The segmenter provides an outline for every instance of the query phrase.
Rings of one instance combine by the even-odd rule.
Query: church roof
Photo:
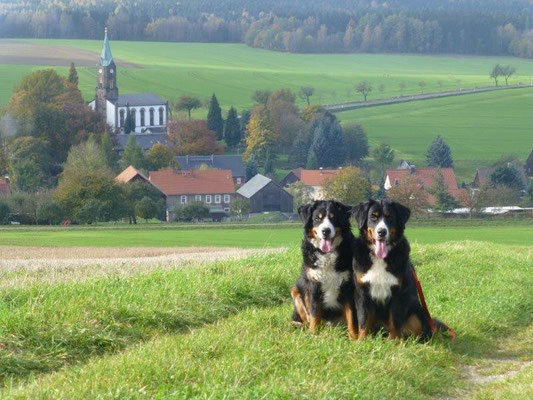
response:
[[[107,34],[107,27],[105,30],[105,34],[103,46],[101,53],[100,60],[100,64],[105,67],[109,66],[113,60],[113,58],[111,52],[109,41]]]
[[[134,93],[130,94],[120,94],[116,103],[117,106],[149,106],[164,105],[167,103],[154,93]]]

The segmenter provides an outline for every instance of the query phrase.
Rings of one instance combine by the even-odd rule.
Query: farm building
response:
[[[136,143],[144,152],[150,149],[156,144],[162,144],[166,146],[168,145],[168,135],[165,133],[143,133],[141,134],[135,134]],[[125,134],[119,134],[115,136],[116,138],[116,144],[114,148],[116,152],[121,156],[131,135]]]
[[[532,177],[533,177],[533,149],[526,161],[524,168],[527,175],[527,176]]]
[[[150,171],[149,176],[150,182],[159,188],[166,196],[167,216],[167,220],[172,220],[175,208],[196,201],[201,202],[209,208],[211,217],[215,220],[219,220],[224,217],[229,215],[230,205],[235,196],[235,185],[233,179],[231,170],[183,170],[177,171],[173,169],[168,169],[157,171]]]
[[[241,155],[205,155],[207,156],[188,155],[184,156],[176,156],[175,159],[179,164],[181,169],[187,170],[194,169],[200,169],[204,167],[208,169],[230,169],[231,171],[236,185],[241,185],[245,183],[245,170]]]
[[[412,166],[409,168],[386,169],[384,188],[388,192],[392,187],[404,184],[408,179],[412,178],[420,185],[427,195],[427,200],[430,205],[435,205],[435,198],[429,191],[434,185],[439,176],[439,169],[435,168],[416,168]],[[440,168],[440,172],[442,173],[444,184],[449,192],[456,200],[460,201],[465,190],[458,187],[455,174],[453,168]]]
[[[250,213],[260,213],[268,211],[278,211],[288,213],[293,213],[293,197],[279,185],[270,179],[260,174],[257,174],[236,191],[238,195],[250,200]]]
[[[284,188],[295,182],[300,181],[305,185],[311,187],[313,191],[312,195],[314,199],[322,199],[322,186],[325,180],[334,177],[338,171],[337,169],[326,169],[310,170],[301,168],[297,168],[288,173],[281,181],[280,183]]]
[[[477,168],[474,177],[474,179],[472,183],[472,187],[478,188],[484,183],[490,182],[491,176],[497,168],[493,166],[491,167],[483,167]],[[508,163],[508,166],[514,166],[519,173],[523,184],[525,187],[527,184],[527,170],[520,165],[519,166],[516,162],[512,163]],[[525,167],[527,168],[527,163]]]

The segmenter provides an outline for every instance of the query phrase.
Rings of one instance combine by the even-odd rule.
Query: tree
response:
[[[394,200],[410,208],[413,216],[419,216],[425,214],[429,206],[427,193],[424,189],[422,184],[411,175],[406,178],[400,185],[394,185],[388,190],[387,195],[388,199]]]
[[[0,199],[0,224],[4,224],[7,223],[11,212],[9,205],[5,200]]]
[[[78,86],[78,77],[77,70],[76,70],[74,62],[71,62],[69,70],[69,72],[67,80],[68,82],[76,87]]]
[[[168,129],[170,138],[171,148],[175,155],[193,155],[220,154],[223,150],[217,143],[216,133],[208,129],[206,121],[197,120],[193,121],[174,121],[168,125]]]
[[[272,91],[268,90],[256,90],[252,95],[252,101],[253,99],[256,103],[266,105],[267,102],[272,93]]]
[[[77,169],[81,171],[94,171],[101,170],[111,172],[107,162],[107,158],[100,145],[96,141],[92,135],[87,141],[74,146],[70,149],[64,169]]]
[[[10,144],[11,156],[11,179],[16,189],[26,192],[33,192],[45,187],[51,186],[51,176],[53,165],[53,161],[50,155],[51,151],[48,142],[42,139],[29,136],[24,136],[16,139]]]
[[[503,67],[502,68],[501,72],[504,77],[505,81],[505,85],[508,85],[508,79],[516,72],[516,68],[509,65]]]
[[[372,90],[372,86],[369,82],[365,81],[358,83],[355,88],[357,92],[362,94],[365,102],[367,101],[367,97],[368,95]]]
[[[504,75],[504,71],[502,66],[500,64],[496,64],[491,71],[489,77],[495,80],[495,86],[498,86],[498,78],[503,75]]]
[[[406,87],[406,83],[402,81],[402,82],[399,83],[400,92],[400,96],[403,97],[403,92]]]
[[[127,143],[124,149],[120,163],[122,169],[124,169],[131,165],[132,166],[138,169],[144,169],[146,165],[146,161],[141,147],[137,145],[135,135],[130,135]]]
[[[249,214],[251,209],[250,202],[249,200],[241,196],[236,196],[230,204],[230,214],[239,218],[240,219],[244,216]]]
[[[46,223],[52,225],[59,224],[63,219],[64,215],[64,211],[57,201],[51,197],[49,193],[46,193],[40,200],[37,205],[37,220],[42,223]]]
[[[161,169],[173,167],[175,166],[175,162],[174,157],[172,150],[168,147],[160,143],[157,143],[149,149],[145,157],[146,161],[146,166],[148,170],[153,171],[157,171]]]
[[[310,106],[310,98],[314,93],[315,89],[312,87],[301,87],[299,93],[299,94],[301,98],[306,100],[308,106],[309,104]]]
[[[203,202],[195,201],[182,206],[178,204],[174,211],[175,219],[179,221],[187,221],[202,220],[209,217],[209,209]]]
[[[231,147],[236,146],[241,140],[242,132],[241,134],[241,129],[238,118],[235,108],[231,107],[228,113],[224,128],[224,138],[227,145]]]
[[[348,204],[357,204],[368,198],[372,187],[359,168],[349,166],[342,169],[333,177],[325,180],[322,190],[324,198],[330,198]]]
[[[426,85],[427,84],[423,81],[420,81],[418,84],[418,85],[420,88],[421,94],[425,93],[424,92],[424,88]]]
[[[124,124],[124,133],[129,134],[132,132],[135,133],[136,124],[135,119],[135,115],[132,111],[128,110],[126,118]]]
[[[287,186],[286,191],[288,192],[293,196],[293,200],[294,212],[297,213],[299,207],[312,201],[313,199],[313,189],[309,186],[305,185],[302,181],[297,181]]]
[[[270,124],[270,129],[276,134],[278,141],[278,147],[283,147],[292,145],[294,138],[300,130],[304,129],[305,125],[298,115],[298,108],[295,103],[296,99],[295,95],[288,89],[278,89],[271,94],[267,102],[266,107],[269,116],[268,120]]]
[[[355,163],[359,161],[365,157],[369,155],[369,151],[368,140],[366,134],[362,125],[355,123],[356,124],[351,124],[345,127],[344,130],[347,152],[347,160]]]
[[[441,93],[443,88],[444,82],[442,80],[438,80],[437,82],[439,86],[439,91],[441,91]]]
[[[326,111],[319,105],[313,104],[311,105],[305,106],[302,110],[300,116],[303,121],[310,122],[320,113],[322,113]]]
[[[296,138],[293,144],[289,158],[290,164],[295,167],[306,167],[307,158],[309,153],[310,144],[307,136],[304,132],[300,132]]]
[[[346,144],[344,134],[336,116],[331,113],[327,112],[316,117],[311,124],[309,130],[309,136],[312,140],[309,155],[312,163],[314,158],[315,156],[318,167],[335,168],[343,165],[346,158]],[[308,162],[309,165],[309,157]]]
[[[255,155],[252,154],[248,159],[248,161],[246,164],[245,171],[245,175],[246,181],[248,181],[258,174],[258,169],[256,160]]]
[[[224,121],[222,117],[221,109],[217,99],[213,92],[209,105],[208,113],[207,118],[207,126],[209,130],[214,131],[217,135],[217,140],[222,140],[224,131]]]
[[[272,124],[270,118],[270,114],[265,106],[259,105],[254,108],[247,128],[248,134],[246,137],[246,149],[243,154],[243,159],[248,160],[253,153],[256,158],[256,162],[260,165],[264,165],[269,150],[273,149],[278,138],[275,131],[272,128]]]
[[[144,218],[146,223],[148,220],[156,217],[157,213],[157,206],[155,202],[149,197],[145,196],[137,203],[135,208],[136,214],[139,218]]]
[[[450,147],[446,143],[442,137],[439,134],[436,139],[432,142],[427,151],[426,158],[428,166],[444,168],[442,167],[453,167],[453,161]]]
[[[454,197],[450,194],[448,189],[445,184],[443,174],[439,169],[437,177],[434,180],[434,185],[427,191],[435,196],[435,204],[434,209],[443,212],[450,211],[459,206],[459,204]]]
[[[497,166],[493,173],[491,174],[490,179],[491,185],[494,186],[503,185],[518,191],[523,190],[525,186],[522,178],[520,173],[514,165],[510,163],[506,165]]]
[[[195,109],[199,108],[202,106],[201,102],[198,98],[190,96],[181,96],[177,101],[175,105],[175,106],[176,111],[187,111],[188,113],[188,119],[191,120],[191,111]]]
[[[108,166],[110,167],[112,171],[116,171],[117,167],[118,159],[118,155],[114,149],[113,150],[113,145],[107,132],[102,135],[101,142],[101,148],[105,156],[106,161]]]
[[[380,143],[379,145],[372,150],[372,156],[374,160],[380,167],[380,176],[382,177],[384,176],[386,167],[392,163],[394,159],[395,154],[393,149],[389,145],[384,143]]]
[[[247,128],[247,126],[251,117],[251,111],[249,110],[243,110],[241,113],[240,124],[241,132],[241,136],[244,136],[246,132]]]
[[[166,202],[161,193],[158,189],[148,182],[144,181],[135,181],[133,182],[129,182],[125,184],[121,184],[124,195],[124,201],[123,205],[125,210],[125,214],[129,219],[130,223],[137,224],[137,212],[136,207],[139,202],[146,197],[150,198],[156,206],[157,210],[156,217],[161,220],[166,220]]]
[[[383,98],[383,95],[385,90],[385,86],[384,84],[380,84],[378,88],[378,89],[380,93],[380,97]]]

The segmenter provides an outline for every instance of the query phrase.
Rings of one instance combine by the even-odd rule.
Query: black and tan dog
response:
[[[360,231],[360,237],[355,240],[353,250],[353,265],[355,277],[355,304],[359,326],[358,336],[361,340],[369,334],[383,328],[388,332],[390,339],[412,335],[427,341],[432,335],[430,321],[419,300],[413,267],[410,261],[410,246],[404,235],[405,226],[410,216],[410,209],[396,202],[370,200],[357,206],[352,209]],[[437,320],[431,320],[438,330],[446,330],[446,326]]]
[[[351,247],[355,239],[351,231],[350,222],[350,212],[351,208],[335,201],[317,201],[300,207],[298,211],[304,226],[304,238],[301,246],[303,258],[301,277],[291,289],[291,295],[294,304],[293,323],[298,324],[309,324],[309,328],[313,332],[317,330],[321,320],[334,321],[342,317],[346,322],[349,335],[351,339],[357,338],[357,323],[353,299],[355,289],[352,270],[352,258]]]

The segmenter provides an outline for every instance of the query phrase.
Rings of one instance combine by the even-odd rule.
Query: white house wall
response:
[[[106,120],[107,124],[111,126],[113,128],[115,128],[116,124],[115,117],[115,105],[109,101],[106,101]]]
[[[166,118],[167,114],[166,105],[160,105],[156,106],[128,106],[131,113],[135,109],[135,127],[136,125],[135,132],[140,134],[145,128],[152,127],[165,126],[167,122]],[[120,120],[120,111],[124,109],[125,120],[128,111],[128,107],[119,107],[117,114],[117,124]],[[154,125],[150,125],[150,108],[154,108]],[[141,109],[145,109],[145,124],[141,126]],[[159,108],[163,109],[162,119],[160,121],[159,114]]]

